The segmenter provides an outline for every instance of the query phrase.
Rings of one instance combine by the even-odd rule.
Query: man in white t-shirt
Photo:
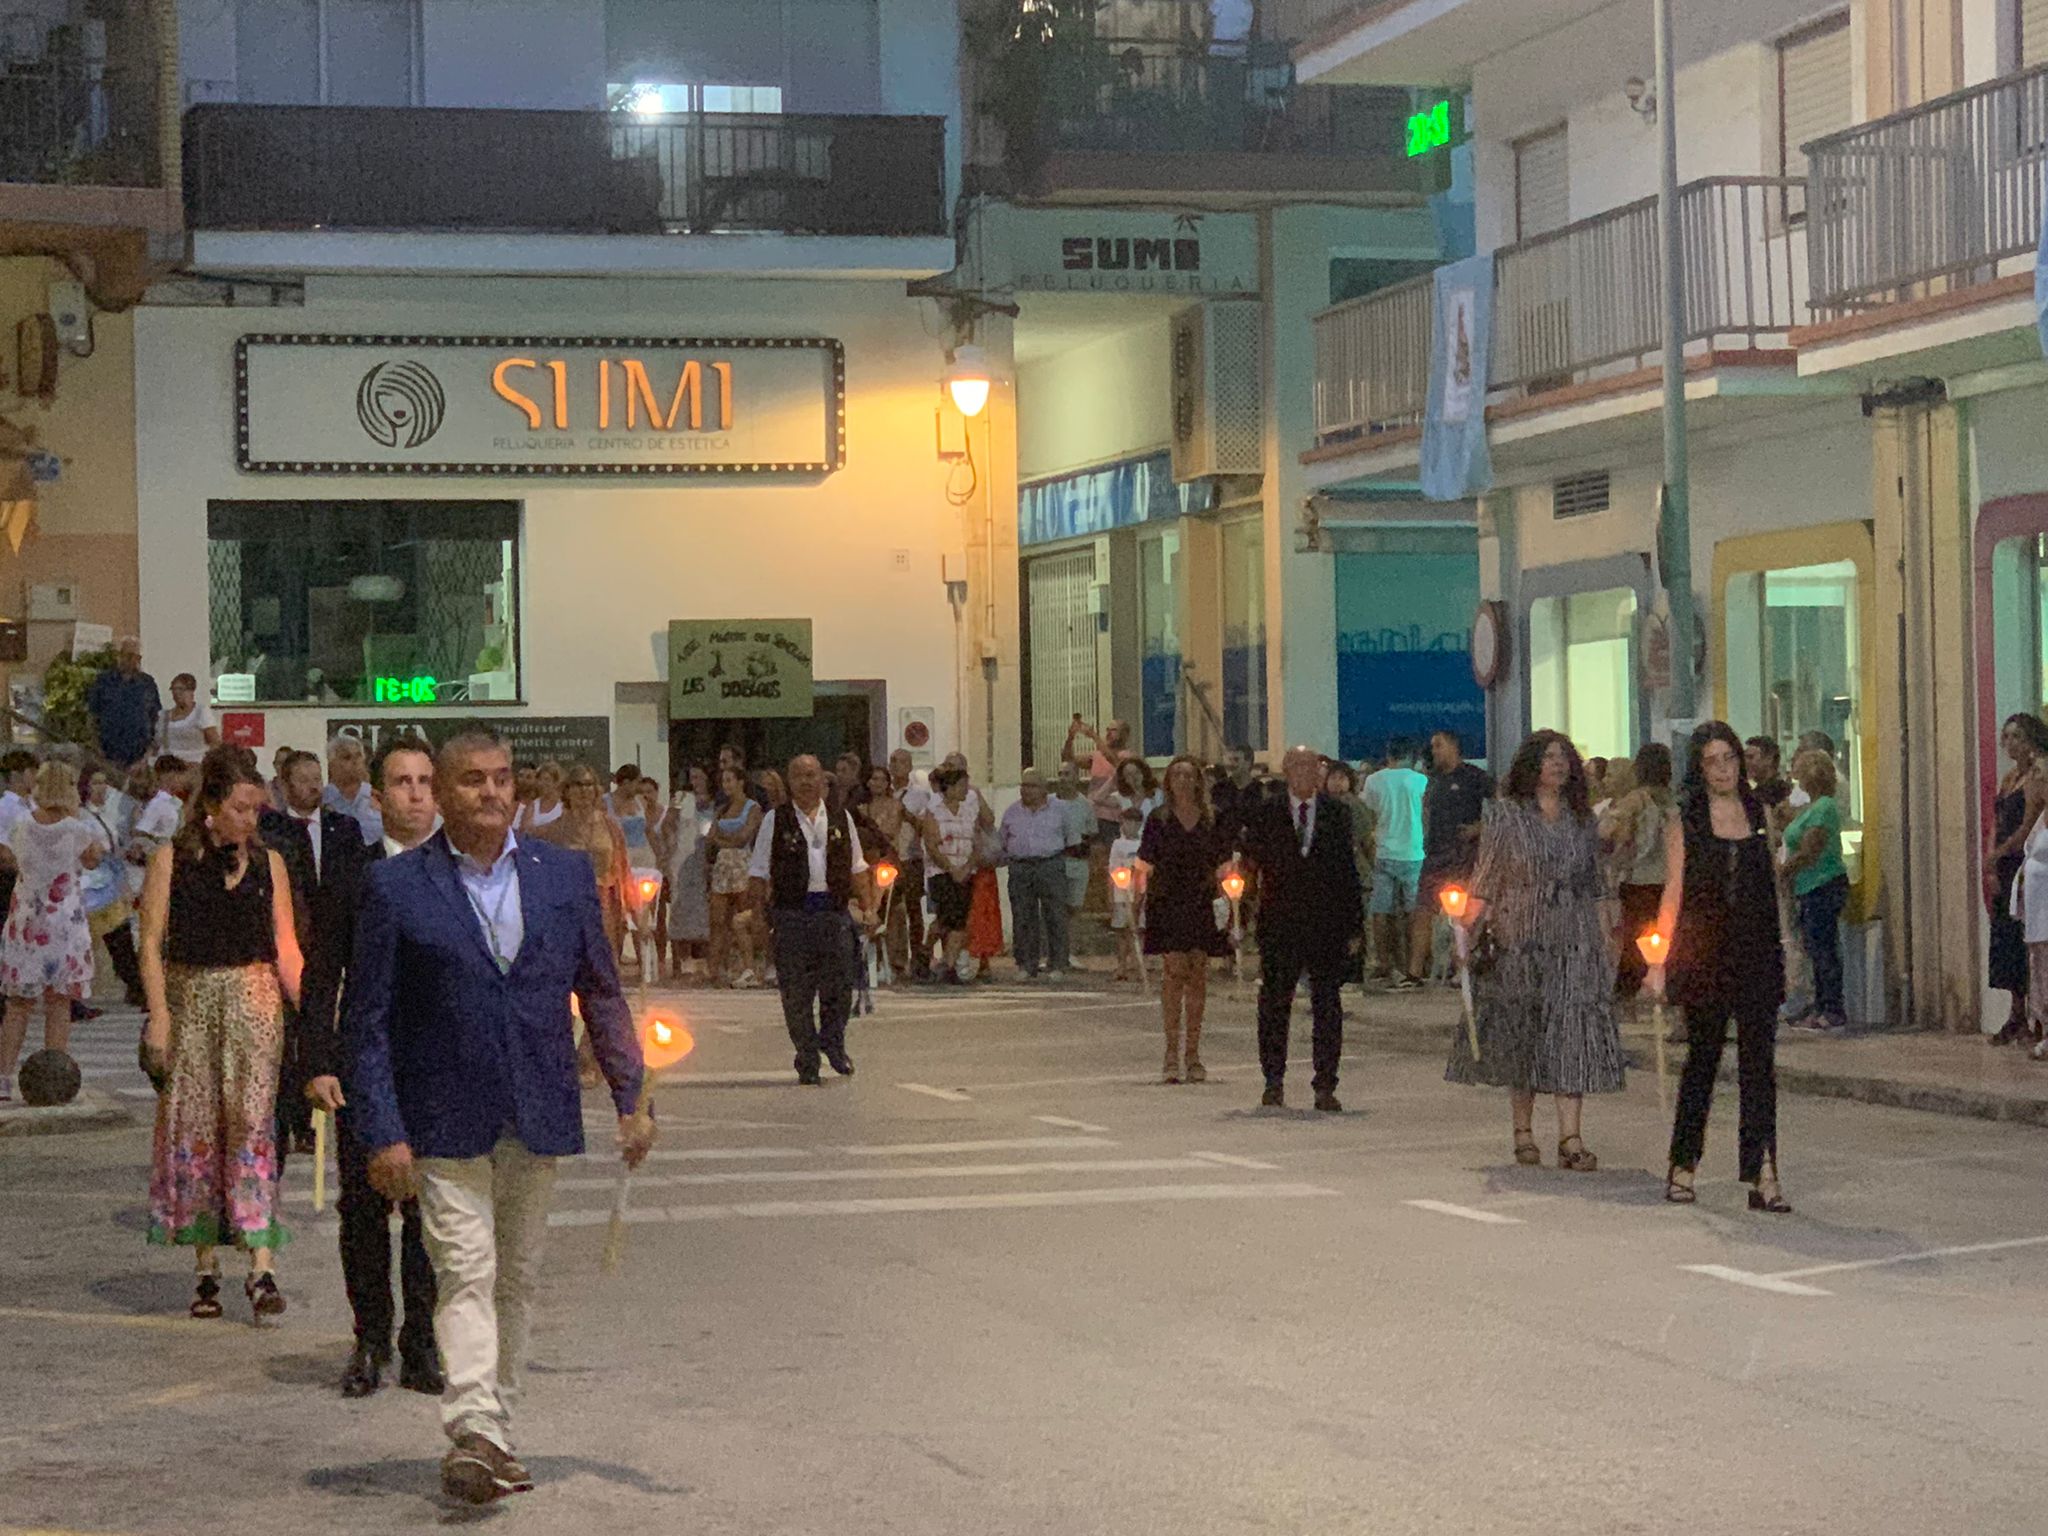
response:
[[[1369,910],[1377,960],[1372,974],[1379,979],[1392,979],[1396,990],[1420,988],[1422,981],[1407,974],[1407,919],[1416,907],[1425,848],[1423,808],[1428,778],[1414,768],[1415,745],[1403,737],[1388,742],[1383,767],[1366,778],[1362,796],[1374,820],[1375,856]],[[1403,971],[1399,977],[1392,976],[1397,956]]]

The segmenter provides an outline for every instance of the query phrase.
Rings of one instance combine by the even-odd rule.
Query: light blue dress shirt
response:
[[[449,844],[456,861],[458,878],[484,933],[485,940],[501,970],[508,972],[523,943],[523,917],[516,859],[517,837],[508,829],[502,851],[489,868]]]

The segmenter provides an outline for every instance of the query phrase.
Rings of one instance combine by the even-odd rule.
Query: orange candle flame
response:
[[[1111,869],[1110,876],[1113,885],[1120,891],[1128,889],[1132,882],[1132,871],[1127,865],[1118,865]]]
[[[1242,872],[1232,869],[1222,877],[1221,886],[1224,895],[1233,902],[1240,900],[1246,888],[1246,882]]]
[[[641,1037],[644,1063],[648,1071],[658,1071],[675,1064],[690,1054],[694,1048],[694,1040],[686,1025],[674,1014],[654,1010],[647,1015],[642,1026]]]
[[[877,888],[884,892],[889,891],[897,881],[900,871],[893,862],[884,861],[877,864],[874,871],[874,877]]]
[[[1469,897],[1464,889],[1454,886],[1448,886],[1441,890],[1439,897],[1440,907],[1445,915],[1455,920],[1462,918],[1465,913]]]
[[[1646,964],[1653,966],[1661,965],[1665,959],[1668,945],[1663,935],[1653,928],[1647,931],[1638,938],[1637,946]]]

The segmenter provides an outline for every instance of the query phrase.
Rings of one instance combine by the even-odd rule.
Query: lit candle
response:
[[[1637,946],[1646,964],[1653,967],[1663,964],[1668,946],[1664,936],[1653,928],[1641,935],[1637,941]]]
[[[874,878],[877,888],[886,893],[891,889],[899,876],[899,869],[893,862],[883,861],[875,865]]]
[[[1110,879],[1117,890],[1122,891],[1130,889],[1132,881],[1132,872],[1129,866],[1120,864],[1110,869]]]
[[[1246,888],[1246,882],[1242,872],[1233,867],[1222,877],[1221,886],[1223,893],[1230,901],[1235,902],[1240,900]]]
[[[649,1013],[643,1022],[641,1033],[643,1057],[647,1071],[658,1071],[675,1064],[689,1055],[694,1048],[694,1040],[686,1025],[674,1014],[656,1010]]]
[[[1445,915],[1455,921],[1462,919],[1466,911],[1468,900],[1468,893],[1460,887],[1448,886],[1441,890],[1439,897],[1441,909]]]

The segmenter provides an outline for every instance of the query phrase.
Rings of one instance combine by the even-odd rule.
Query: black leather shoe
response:
[[[1329,1113],[1341,1113],[1343,1107],[1334,1092],[1325,1090],[1315,1093],[1314,1107],[1318,1111]]]
[[[821,1086],[821,1075],[816,1065],[811,1067],[798,1069],[797,1079],[799,1086]]]
[[[827,1060],[836,1074],[848,1077],[854,1075],[855,1068],[848,1054],[843,1050],[826,1052]]]
[[[1261,1107],[1278,1108],[1285,1108],[1284,1088],[1277,1086],[1268,1086],[1264,1091],[1261,1102]]]
[[[445,1378],[437,1362],[431,1356],[424,1358],[409,1358],[402,1361],[399,1382],[403,1389],[431,1396],[439,1396],[445,1391]]]
[[[357,1345],[351,1354],[340,1383],[341,1396],[348,1399],[362,1399],[374,1394],[382,1387],[381,1362],[366,1346]]]

